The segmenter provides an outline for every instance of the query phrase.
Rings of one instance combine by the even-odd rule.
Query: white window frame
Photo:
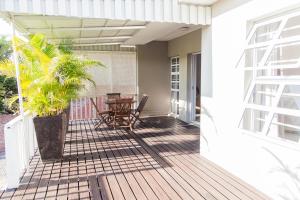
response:
[[[180,92],[179,88],[180,84],[180,61],[178,56],[174,57],[171,57],[170,60],[170,71],[171,77],[170,75],[171,91],[171,115],[175,116],[173,117],[178,117],[179,115],[179,96]],[[172,96],[173,91],[177,95],[178,99],[173,99]],[[179,77],[177,81],[172,80],[172,76],[174,75]],[[176,84],[178,84],[178,88],[174,88],[172,87],[173,83]],[[172,70],[174,66],[176,70],[173,72]],[[172,60],[176,60],[174,64],[173,64]]]
[[[293,109],[277,107],[282,96],[285,96],[284,90],[285,86],[290,85],[300,85],[300,76],[281,77],[271,76],[257,76],[257,71],[267,69],[289,69],[300,68],[300,51],[296,64],[271,66],[267,64],[268,59],[275,45],[287,43],[292,42],[300,42],[300,35],[283,38],[280,37],[287,23],[290,18],[300,16],[300,12],[298,11],[292,13],[280,16],[260,23],[256,23],[251,30],[247,38],[243,54],[241,57],[237,68],[247,71],[252,71],[253,77],[244,99],[243,105],[243,109],[241,115],[239,123],[239,128],[244,132],[253,134],[254,132],[247,130],[243,128],[243,117],[246,109],[261,111],[266,111],[268,113],[265,119],[258,119],[264,122],[262,130],[256,132],[260,135],[267,136],[271,125],[276,124],[280,126],[290,127],[295,129],[300,130],[300,126],[287,124],[286,123],[272,122],[273,119],[276,114],[287,115],[295,117],[300,117],[300,109]],[[269,106],[253,104],[254,103],[249,103],[252,93],[254,89],[257,84],[269,84],[278,85],[278,89],[274,94],[274,98]],[[256,32],[257,28],[275,22],[280,22],[279,26],[276,31],[272,31],[272,34],[274,34],[273,38],[267,41],[251,44],[249,44],[252,38]],[[243,62],[240,62],[244,55],[246,50],[251,49],[257,48],[260,47],[267,47],[261,60],[257,66],[243,67]],[[287,139],[279,139],[290,143],[291,141]],[[294,94],[297,96],[300,94]]]

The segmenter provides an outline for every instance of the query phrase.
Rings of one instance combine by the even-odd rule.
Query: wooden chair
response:
[[[144,94],[142,97],[142,98],[137,108],[137,109],[132,110],[132,111],[131,115],[133,119],[132,120],[132,127],[134,127],[134,124],[137,122],[135,121],[139,121],[143,123],[144,122],[140,119],[140,115],[143,110],[146,103],[148,99],[148,95]]]
[[[121,93],[108,93],[106,94],[107,98],[108,101],[113,100],[120,99],[121,97]],[[116,105],[114,104],[109,104],[108,109],[108,110],[112,110],[116,108],[112,108]]]
[[[131,131],[132,129],[132,124],[131,109],[133,101],[132,97],[127,99],[116,99],[115,106],[113,106],[111,111],[112,113],[112,119],[111,124],[115,129],[118,125],[118,127],[126,127],[130,128]]]
[[[108,127],[109,124],[111,113],[110,111],[104,111],[100,112],[93,98],[90,98],[90,100],[92,104],[96,111],[97,115],[98,122],[96,123],[95,128],[96,129],[100,127],[101,125],[101,124],[105,123]]]

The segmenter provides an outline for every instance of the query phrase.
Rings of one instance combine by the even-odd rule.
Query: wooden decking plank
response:
[[[228,173],[227,171],[223,169],[219,166],[218,166],[215,168],[221,170],[225,173],[220,176],[220,178],[226,179],[224,178],[229,178],[230,181],[227,182],[232,183],[238,190],[243,190],[244,193],[251,198],[256,200],[257,199],[270,199],[266,195],[259,191],[255,188],[232,174]],[[179,132],[178,131],[178,130],[186,132],[190,132],[191,130],[186,128],[188,127],[185,122],[179,121],[175,121],[178,128],[174,131],[175,134]],[[200,159],[197,159],[197,163],[198,162],[202,163]],[[181,132],[178,134],[182,134],[182,132]]]
[[[37,153],[31,162],[30,167],[21,179],[23,186],[14,191],[1,193],[1,199],[37,199],[124,199],[195,199],[260,200],[269,198],[238,178],[200,155],[199,148],[199,129],[175,119],[164,117],[147,118],[146,123],[138,125],[134,132],[128,132],[123,129],[111,130],[104,126],[96,132],[93,125],[93,120],[72,121],[65,139],[64,158],[59,162],[42,164]]]
[[[176,144],[176,140],[175,140],[171,138],[166,138],[166,142],[164,138],[157,138],[153,134],[152,137],[148,137],[144,139],[147,141],[153,146],[159,150],[160,154],[161,154],[168,159],[172,160],[174,165],[178,167],[179,167],[179,174],[185,174],[185,173],[192,179],[199,183],[200,182],[203,187],[214,196],[215,196],[219,199],[223,199],[227,197],[230,199],[239,199],[238,197],[230,193],[226,190],[224,190],[224,187],[217,182],[215,180],[208,176],[204,173],[198,168],[193,167],[193,162],[185,157],[184,149],[180,149]],[[173,155],[169,152],[175,152],[174,155]],[[168,145],[172,140],[172,145]],[[224,191],[227,194],[223,195]],[[146,129],[142,129],[146,131],[148,130]],[[201,182],[198,180],[202,180]]]
[[[88,180],[89,175],[95,174],[93,170],[91,174],[88,174],[88,163],[89,165],[90,166],[94,164],[91,162],[87,163],[89,162],[86,160],[93,160],[92,155],[89,151],[89,148],[84,141],[85,138],[86,140],[86,133],[82,133],[84,132],[84,120],[80,121],[80,127],[79,125],[80,132],[78,132],[79,136],[79,138],[77,138],[78,143],[77,144],[77,150],[79,143],[82,150],[80,153],[83,153],[84,157],[82,161],[81,160],[80,158],[78,161],[78,166],[79,173],[78,171],[79,181],[79,195],[80,199],[90,199],[91,196],[89,186],[89,178]],[[80,164],[80,160],[81,162],[83,164]],[[82,168],[79,167],[82,166]],[[79,154],[78,157],[79,159]]]
[[[89,122],[85,126],[85,131],[91,136],[88,141],[93,143],[92,144],[94,145],[90,145],[90,149],[92,147],[95,149],[92,149],[96,152],[94,161],[97,178],[99,187],[100,187],[101,195],[102,199],[109,199],[109,200],[113,199],[112,192],[110,186],[111,185],[116,183],[117,184],[118,184],[115,177],[109,176],[111,177],[107,177],[105,173],[105,166],[110,165],[107,163],[105,163],[104,159],[101,155],[100,157],[100,147],[98,147],[96,139],[99,137],[95,135],[98,133],[97,132],[92,130],[92,128]]]
[[[154,188],[160,192],[160,197],[163,199],[176,199],[180,198],[176,192],[166,181],[158,172],[157,169],[159,166],[155,161],[151,159],[151,158],[148,154],[144,154],[136,150],[138,149],[134,148],[130,148],[135,154],[140,162],[144,164],[145,162],[149,163],[152,168],[153,166],[153,170],[148,170],[148,171],[153,177],[155,181],[155,184],[153,184]],[[131,145],[135,146],[134,145],[134,142],[133,144],[131,140]],[[158,186],[159,184],[159,187],[155,187],[157,183]],[[167,193],[170,197],[166,196]],[[141,159],[140,157],[142,156],[143,158]],[[154,165],[153,163],[154,161]],[[160,189],[161,187],[161,191]]]
[[[107,178],[105,176],[101,175],[100,176],[96,176],[98,185],[100,191],[101,199],[105,200],[109,200],[113,199],[112,196],[108,183]]]
[[[204,199],[202,195],[197,192],[194,188],[189,185],[188,181],[187,181],[172,168],[170,167],[165,167],[164,169],[165,171],[158,169],[159,170],[161,174],[165,174],[165,177],[171,182],[173,182],[172,186],[174,187],[174,188],[182,198],[187,199],[193,198],[198,199]],[[156,159],[161,163],[165,162],[160,155],[153,151],[150,147],[146,145],[138,138],[136,138],[142,146],[143,147],[142,149]],[[169,177],[169,176],[173,178],[172,179],[170,178]]]
[[[121,188],[121,184],[120,184],[117,176],[119,175],[114,174],[113,170],[113,166],[105,149],[100,137],[99,136],[95,130],[94,131],[92,126],[91,128],[90,126],[91,132],[93,132],[93,136],[95,133],[95,139],[97,139],[97,141],[95,141],[97,146],[99,145],[104,152],[104,154],[101,154],[105,156],[106,157],[101,159],[102,161],[104,171],[106,176],[109,183],[109,188],[110,188],[113,199],[125,199],[125,197],[122,192]],[[99,149],[96,150],[98,150],[97,153],[99,154],[99,158],[101,158],[100,153]]]
[[[185,159],[178,159],[180,158],[182,153],[178,153],[178,155],[173,155],[170,153],[163,153],[166,152],[178,152],[178,149],[174,149],[174,145],[170,146],[169,148],[165,147],[168,143],[160,143],[154,142],[158,140],[156,138],[153,143],[151,139],[152,138],[148,137],[147,137],[146,141],[149,142],[150,146],[154,146],[159,150],[159,154],[163,155],[163,157],[169,160],[173,165],[174,163],[174,167],[179,174],[184,175],[185,175],[186,180],[193,184],[193,186],[197,187],[196,190],[201,191],[201,194],[205,197],[207,197],[210,193],[210,198],[214,197],[218,199],[239,199],[239,198],[228,193],[225,195],[223,195],[222,187],[221,189],[220,187],[216,189],[214,186],[220,184],[212,180],[210,180],[215,182],[211,185],[208,180],[207,182],[208,177],[204,175],[200,176],[198,170],[196,174],[194,170],[195,169],[191,169],[191,163],[189,163],[189,160]],[[171,141],[170,139],[169,142]]]
[[[132,154],[136,157],[131,159],[135,161],[135,167],[136,165],[138,171],[142,174],[144,178],[147,182],[150,187],[155,194],[155,196],[154,197],[151,192],[151,195],[152,196],[147,196],[155,199],[155,197],[157,197],[163,199],[167,199],[171,198],[167,196],[166,190],[162,186],[164,183],[160,180],[162,179],[156,170],[157,167],[160,167],[155,165],[157,164],[155,162],[154,165],[151,161],[147,160],[145,155],[141,156],[140,152],[136,151],[136,148],[131,148],[133,144],[134,143],[129,143],[128,146],[131,152],[130,154],[134,153]]]
[[[72,127],[71,138],[71,142],[69,156],[69,163],[68,186],[68,199],[78,199],[80,198],[79,195],[78,170],[78,148],[77,144],[78,140],[77,136],[79,129],[78,122]]]
[[[146,197],[147,198],[151,197],[151,199],[157,199],[160,197],[156,195],[154,191],[151,187],[147,181],[148,178],[150,178],[148,174],[144,174],[144,169],[141,169],[142,167],[140,160],[133,158],[135,157],[130,154],[132,154],[131,149],[132,147],[127,141],[126,146],[126,150],[123,148],[120,149],[120,152],[121,156],[126,159],[124,159],[127,166],[132,172],[133,175],[140,186],[142,190]],[[117,130],[118,136],[120,136],[118,132]]]
[[[74,123],[72,122],[70,122],[68,128],[68,130],[65,137],[64,151],[64,155],[62,159],[60,171],[59,176],[59,183],[57,187],[57,191],[56,198],[59,199],[63,199],[61,200],[67,199],[68,191],[68,182],[69,164],[69,157],[71,142],[71,134]]]
[[[120,143],[113,140],[110,144],[112,145],[108,145],[108,148],[111,150],[115,157],[120,158],[121,158],[119,162],[117,158],[118,166],[125,177],[129,185],[129,186],[135,197],[135,198],[140,199],[147,199],[142,189],[139,184],[142,184],[143,182],[138,183],[136,179],[136,176],[140,175],[138,174],[134,175],[131,171],[127,161],[125,160],[128,159],[128,160],[130,159],[125,157],[121,154],[121,150],[118,149],[118,145],[120,145]],[[104,137],[107,143],[108,141],[106,135],[110,135],[109,134],[106,130],[106,133],[102,132],[104,131],[98,131],[102,133],[103,139]],[[125,168],[129,171],[127,173],[125,170],[125,173],[123,168]],[[115,129],[113,135],[117,135],[116,131]],[[114,146],[114,148],[110,148],[113,146]]]
[[[37,189],[36,192],[34,199],[45,199],[46,194],[47,190],[48,181],[51,173],[51,171],[53,164],[51,163],[46,163],[45,162],[44,167],[39,184]]]
[[[164,169],[156,167],[156,171],[160,174],[158,176],[154,176],[157,178],[161,176],[163,177],[163,181],[167,183],[162,187],[166,189],[166,188],[170,187],[169,193],[168,191],[167,194],[172,196],[170,197],[173,198],[183,198],[188,199],[192,198],[188,192],[183,189],[185,188],[177,182],[177,181],[181,181],[183,180],[179,177],[178,177],[176,173],[173,173],[173,171],[169,170],[168,164],[165,163],[166,167]],[[138,151],[140,154],[145,155],[150,155],[155,157],[154,159],[159,163],[163,163],[165,162],[161,157],[149,152],[149,150],[147,146],[143,146],[143,148],[139,148]],[[147,149],[148,149],[148,151],[144,150]],[[134,148],[132,149],[136,149],[138,148]]]
[[[93,155],[95,151],[99,152],[98,151],[92,132],[88,130],[89,122],[88,122],[84,124],[85,135],[88,142],[89,147],[89,151],[91,155],[92,159],[93,167],[89,167],[88,170],[89,179],[92,178],[97,181],[97,190],[95,190],[94,185],[95,184],[89,186],[92,196],[92,197],[95,196],[98,197],[93,199],[104,199],[103,200],[109,199],[113,199],[109,186],[107,179],[103,174],[104,174],[104,170],[101,159],[98,155],[98,154]],[[100,198],[98,196],[99,194]],[[91,137],[88,136],[90,135]]]
[[[223,180],[228,183],[226,187],[230,187],[230,191],[241,194],[246,195],[248,199],[249,198],[256,200],[257,199],[268,199],[268,197],[243,181],[236,177],[231,180],[230,179],[226,179],[229,174],[229,177],[233,175],[224,170],[222,170],[226,173],[218,177],[222,180]],[[190,126],[191,125],[185,126],[184,127],[185,122],[177,122],[176,120],[176,125],[178,125],[172,132],[172,133],[183,136],[184,140],[187,134],[182,134],[182,132],[188,133],[191,132],[191,129],[186,128]],[[204,158],[202,156],[194,158],[196,160],[195,161],[201,165],[203,165],[203,162],[201,162],[200,158]],[[206,172],[211,172],[212,170],[211,166],[208,166]],[[221,169],[221,167],[217,166],[218,169]],[[193,157],[193,155],[189,155],[187,156]],[[231,185],[232,187],[229,186]]]
[[[34,177],[34,173],[36,170],[38,166],[39,162],[41,162],[39,158],[33,157],[31,162],[29,163],[29,167],[25,173],[24,174],[20,182],[20,185],[24,185],[22,186],[17,188],[14,194],[14,197],[18,197],[23,198],[27,196],[27,194],[29,194],[32,192],[28,191],[27,192],[29,184],[32,184]]]
[[[123,194],[126,200],[127,199],[136,199],[136,197],[133,192],[124,173],[122,173],[122,170],[120,166],[120,158],[115,156],[113,150],[109,144],[105,143],[102,145],[106,151],[106,153],[108,157],[108,159],[111,164],[113,173],[115,174],[119,183],[122,187],[121,188]],[[104,138],[105,138],[103,134],[102,136]],[[113,158],[115,159],[112,159]]]
[[[3,194],[5,191],[6,190],[1,190],[0,193],[0,198],[1,198]]]
[[[234,176],[233,174],[229,173],[223,169],[219,166],[217,166],[213,163],[209,161],[203,157],[200,158],[200,159],[205,166],[210,168],[214,173],[218,175],[218,177],[231,183],[237,188],[239,189],[250,197],[254,200],[259,199],[263,200],[270,199],[269,197],[259,191],[256,191],[257,189],[250,185],[249,185],[242,180],[238,177]]]
[[[94,199],[99,200],[97,199],[102,199],[101,195],[100,190],[97,179],[95,176],[91,176],[93,177],[89,177],[89,184],[91,193],[91,197]]]
[[[137,148],[133,148],[131,147],[138,145],[127,141],[126,143],[126,147],[129,149],[127,151],[123,150],[121,150],[124,154],[125,156],[129,156],[137,171],[139,171],[142,175],[143,178],[146,182],[148,184],[143,186],[145,187],[142,187],[147,195],[148,193],[147,197],[151,197],[153,199],[158,198],[167,199],[169,198],[165,192],[163,187],[162,189],[160,186],[161,183],[154,178],[158,178],[156,174],[150,173],[155,171],[155,168],[159,167],[157,164],[157,167],[155,162],[154,165],[151,161],[147,160],[145,155],[144,154],[142,158],[139,152],[134,150]],[[126,141],[120,134],[117,134],[124,140],[122,141]],[[146,191],[147,186],[148,187],[152,190],[147,189]],[[132,155],[133,153],[133,157],[129,155]]]
[[[261,199],[261,197],[258,196],[247,188],[243,187],[238,187],[240,186],[239,182],[238,184],[233,184],[230,182],[226,182],[229,183],[225,186],[228,187],[230,187],[231,186],[237,189],[233,190],[235,192],[239,191],[239,194],[243,196],[244,198],[246,194],[246,196],[252,199]],[[181,139],[185,140],[188,134],[186,133],[190,132],[190,129],[184,129],[185,134],[182,134],[182,132],[179,133],[177,132],[183,129],[183,127],[189,127],[187,126],[183,126],[184,122],[181,122],[178,127],[174,128],[173,129],[172,131],[168,130],[170,136],[171,135],[175,133],[176,135],[180,135],[184,138]],[[190,154],[185,154],[185,155],[190,157],[195,160],[195,161],[201,165],[202,165],[199,158],[201,157]],[[210,172],[211,169],[208,167],[206,171],[205,169],[205,172]],[[187,145],[194,145],[187,142],[186,146]],[[151,124],[152,126],[157,127],[155,124]],[[221,178],[223,179],[224,177],[222,176]],[[266,199],[267,198],[262,198],[264,199]],[[184,150],[184,147],[183,148]],[[233,185],[230,185],[231,184]]]
[[[130,148],[130,144],[131,146],[135,146],[139,145],[134,143],[136,143],[136,141],[130,141],[132,139],[126,138],[122,135],[125,134],[121,132],[120,136],[125,140],[132,142],[129,144],[129,148],[137,154],[137,155],[140,154],[144,155],[145,159],[140,162],[142,163],[146,162],[145,161],[150,163],[156,171],[158,170],[156,169],[161,167],[155,163],[156,164],[152,164],[152,162],[148,159],[151,159],[148,154],[140,153],[142,152],[137,151],[137,148]],[[153,187],[154,192],[157,188],[156,189],[156,184],[162,185],[161,186],[165,191],[166,187],[166,180],[163,179],[163,181],[155,183],[156,182],[151,182],[149,183],[151,187]],[[175,191],[171,189],[172,190],[167,191],[167,194],[171,196],[171,197],[164,197],[159,194],[159,198],[164,199],[170,198],[172,199],[172,195],[173,195],[177,192],[173,192]],[[162,175],[157,172],[158,174],[154,174],[153,177],[156,180]],[[141,169],[139,170],[143,171],[146,169]],[[176,197],[177,199],[177,196]]]
[[[201,168],[196,168],[198,167],[194,166],[194,162],[190,162],[191,158],[187,158],[189,154],[181,154],[180,157],[185,158],[186,158],[184,162],[182,162],[180,161],[179,156],[174,158],[179,159],[177,163],[189,163],[187,166],[195,171],[195,176],[199,176],[199,175],[203,176],[203,180],[208,181],[209,181],[211,186],[213,186],[219,191],[224,194],[231,199],[238,198],[247,199],[251,199],[245,195],[238,190],[237,190],[230,185],[228,184],[223,185],[225,186],[219,184],[220,182],[220,180],[223,184],[225,183],[221,181],[223,180],[217,179],[215,180],[216,177],[213,177],[213,178],[209,176],[204,172],[203,172]],[[181,144],[179,142],[185,140],[180,139],[182,140],[177,141],[177,138],[172,140],[175,142],[178,142],[179,145],[175,145],[169,147],[175,152],[179,150],[182,150],[183,153],[185,148],[186,150],[186,146],[183,148],[181,148]],[[160,138],[159,137],[160,141],[164,141],[165,140]],[[169,140],[166,141],[166,142],[167,143]],[[162,147],[165,145],[161,145]],[[238,196],[237,194],[238,192]]]
[[[10,189],[6,190],[3,194],[2,192],[1,199],[2,200],[8,200],[12,199],[14,194],[16,190],[17,189]]]

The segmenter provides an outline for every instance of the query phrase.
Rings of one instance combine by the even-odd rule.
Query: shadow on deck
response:
[[[133,132],[127,131],[123,129],[111,130],[104,126],[95,131],[92,119],[87,121],[72,121],[66,138],[63,159],[59,162],[42,164],[38,152],[32,160],[29,168],[22,178],[18,189],[0,192],[1,199],[111,199],[212,199],[250,199],[254,200],[267,199],[267,197],[253,188],[214,164],[199,155],[200,129],[169,117],[154,117],[144,119],[145,123],[139,124]]]

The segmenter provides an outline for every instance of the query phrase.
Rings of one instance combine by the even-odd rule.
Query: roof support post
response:
[[[16,34],[14,23],[14,19],[15,18],[11,17],[11,21],[10,23],[12,31],[12,41],[13,55],[13,59],[15,67],[16,74],[17,86],[18,92],[19,104],[19,108],[20,114],[23,118],[24,114],[23,102],[22,91],[20,79],[20,74],[19,63],[18,54],[16,48],[15,38]]]

